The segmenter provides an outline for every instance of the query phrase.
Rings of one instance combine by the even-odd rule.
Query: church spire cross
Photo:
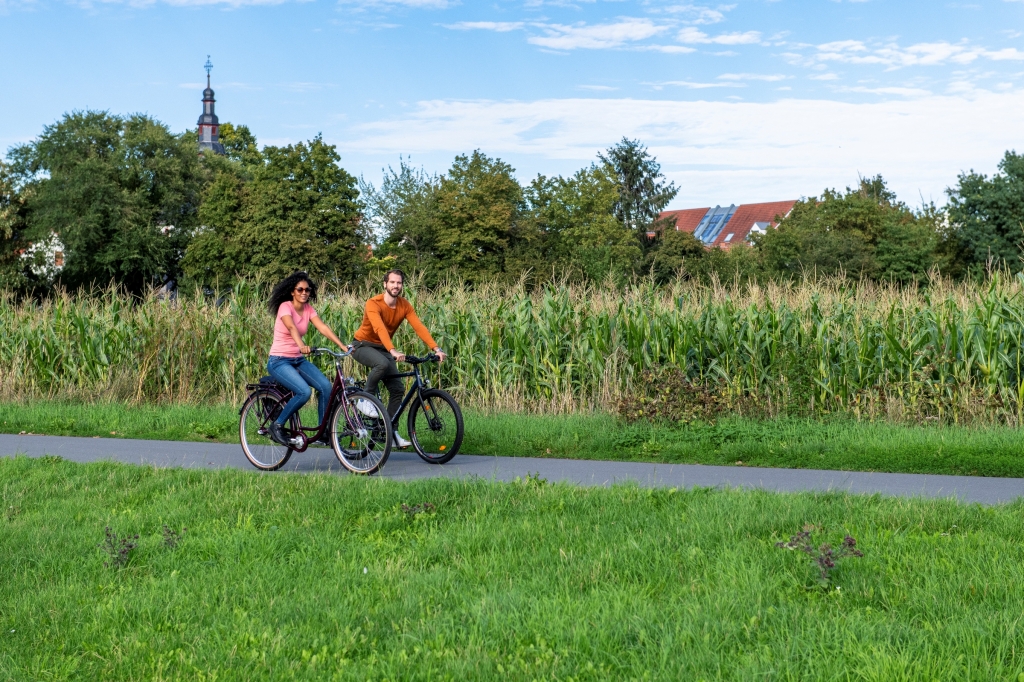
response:
[[[207,81],[208,79],[207,87],[210,88],[210,74],[212,70],[213,65],[210,59],[210,55],[208,55],[204,67],[207,73]]]

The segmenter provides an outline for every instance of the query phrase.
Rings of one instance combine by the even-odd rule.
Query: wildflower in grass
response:
[[[829,543],[824,543],[816,548],[811,540],[812,533],[817,530],[814,526],[808,525],[800,532],[792,536],[788,542],[776,542],[776,547],[792,550],[798,550],[808,555],[818,567],[820,576],[819,581],[823,586],[828,584],[831,578],[830,573],[837,565],[840,560],[849,556],[863,557],[863,553],[856,548],[857,542],[851,535],[846,535],[838,548],[833,548]]]
[[[109,560],[104,562],[104,566],[110,568],[119,569],[127,565],[133,550],[137,549],[138,543],[139,535],[120,537],[107,526],[105,529],[105,539],[99,546],[108,556]]]

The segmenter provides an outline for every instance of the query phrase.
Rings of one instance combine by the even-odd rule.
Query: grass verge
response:
[[[757,492],[554,486],[533,478],[510,484],[440,479],[407,483],[325,475],[261,475],[249,472],[180,470],[19,458],[0,459],[0,679],[135,679],[577,679],[940,679],[1024,681],[1024,544],[1024,503],[988,508],[960,503],[827,494],[782,495]],[[807,556],[773,546],[809,523],[817,527],[818,542],[854,535],[865,556],[842,561],[824,585]],[[139,539],[123,567],[115,569],[101,548],[105,529]],[[183,532],[175,547],[166,543],[164,526]]]
[[[1024,477],[1024,431],[1008,427],[912,426],[838,419],[829,421],[788,418],[764,421],[736,418],[682,428],[644,424],[625,425],[613,417],[600,414],[559,416],[467,413],[463,454],[552,457],[756,466],[1009,477]],[[177,440],[203,440],[237,444],[237,408],[225,404],[202,407],[176,405],[127,407],[119,404],[74,404],[44,402],[27,404],[1,404],[0,432]],[[308,405],[302,415],[316,423],[315,411]]]

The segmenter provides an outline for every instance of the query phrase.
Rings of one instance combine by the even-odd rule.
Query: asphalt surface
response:
[[[733,487],[785,492],[810,491],[843,491],[858,494],[880,494],[906,497],[957,498],[962,501],[992,504],[1011,502],[1024,495],[1024,479],[764,468],[536,458],[459,455],[444,466],[427,464],[411,451],[393,451],[380,476],[398,481],[432,477],[459,477],[474,476],[506,482],[532,473],[551,481],[564,481],[584,485],[603,485],[631,481],[643,486],[674,487]],[[230,467],[258,471],[249,464],[238,445],[208,443],[0,434],[0,457],[56,455],[80,463],[110,460],[126,463],[173,467],[218,469]],[[313,448],[293,455],[280,472],[329,472],[347,474],[328,448]]]

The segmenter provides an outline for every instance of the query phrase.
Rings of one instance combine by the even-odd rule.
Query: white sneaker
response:
[[[411,441],[405,439],[396,431],[394,434],[394,443],[396,447],[401,448],[406,448],[412,445]]]
[[[369,400],[363,399],[358,399],[356,402],[356,409],[362,414],[366,416],[375,418],[379,416],[377,409]]]

